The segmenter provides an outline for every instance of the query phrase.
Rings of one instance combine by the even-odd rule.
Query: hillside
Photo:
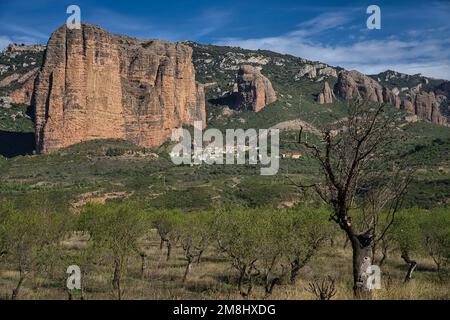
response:
[[[123,140],[93,141],[73,146],[50,155],[32,155],[34,149],[33,124],[33,111],[25,104],[16,103],[6,96],[21,87],[17,79],[0,88],[4,98],[0,99],[0,152],[5,158],[0,158],[0,198],[14,197],[29,192],[58,193],[75,207],[91,199],[102,201],[110,198],[143,197],[152,205],[158,207],[178,207],[186,210],[201,209],[224,203],[240,204],[255,207],[263,205],[279,207],[315,200],[309,196],[302,195],[286,178],[286,174],[307,180],[311,179],[318,171],[312,160],[303,156],[299,159],[281,159],[279,174],[274,177],[260,177],[255,166],[174,166],[168,157],[168,143],[155,150],[137,147]],[[342,69],[288,55],[284,55],[268,51],[255,51],[185,42],[193,51],[193,62],[196,74],[196,80],[205,85],[206,95],[207,126],[221,129],[228,128],[267,128],[276,126],[283,129],[281,136],[281,152],[285,154],[292,152],[303,153],[294,140],[300,124],[309,127],[313,140],[315,131],[345,116],[347,105],[346,100],[338,99],[331,104],[318,104],[316,100],[326,80],[332,88],[336,84],[338,74]],[[450,129],[419,120],[414,122],[405,122],[399,130],[406,137],[398,147],[398,153],[418,169],[407,203],[411,206],[433,207],[447,203],[450,198]],[[277,101],[267,106],[257,113],[249,111],[238,112],[212,102],[232,90],[237,71],[243,63],[256,67],[271,81],[277,95]],[[6,51],[0,55],[1,71],[0,79],[4,84],[17,70],[19,77],[30,73],[42,60],[44,51],[23,49],[13,49],[13,53]],[[388,72],[375,76],[382,85],[391,88],[407,86],[409,89],[421,83],[427,91],[445,87],[448,82],[416,76],[391,76]],[[449,108],[443,102],[442,109]]]

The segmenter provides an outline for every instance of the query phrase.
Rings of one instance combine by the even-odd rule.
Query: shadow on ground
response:
[[[10,158],[21,155],[28,155],[32,154],[35,147],[35,142],[34,133],[30,132],[29,133],[17,132],[0,131],[0,155],[5,157]]]

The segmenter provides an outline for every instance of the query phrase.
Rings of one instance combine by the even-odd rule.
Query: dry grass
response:
[[[124,299],[241,299],[236,286],[236,273],[227,261],[212,248],[205,253],[201,262],[195,265],[185,285],[181,281],[185,266],[181,249],[175,248],[171,259],[166,261],[166,249],[159,251],[159,240],[155,233],[150,240],[145,242],[149,257],[144,276],[141,280],[140,267],[140,258],[137,256],[131,259],[126,277]],[[374,299],[450,299],[450,281],[439,281],[430,258],[416,257],[420,265],[409,283],[402,283],[406,268],[398,253],[393,252],[382,270],[382,288],[375,291]],[[276,287],[270,299],[288,299],[292,300],[315,299],[313,295],[306,290],[308,283],[318,276],[325,277],[329,275],[336,278],[337,295],[332,299],[352,299],[351,253],[349,248],[343,248],[341,243],[332,247],[326,247],[303,269],[295,285],[283,284]],[[61,265],[51,278],[32,274],[26,280],[20,294],[19,299],[67,299],[67,292],[65,288],[65,267]],[[112,271],[110,266],[99,263],[89,268],[84,278],[85,294],[86,299],[115,299],[110,283]],[[18,278],[18,273],[1,266],[0,271],[0,299],[9,298]],[[81,237],[74,237],[64,243],[68,255],[74,255],[85,247],[85,240]],[[251,298],[261,299],[265,296],[262,287],[256,287]]]

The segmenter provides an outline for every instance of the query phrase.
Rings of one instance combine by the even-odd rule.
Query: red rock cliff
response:
[[[158,40],[140,40],[122,36],[113,35],[98,27],[90,25],[82,25],[81,30],[69,30],[64,26],[54,32],[49,40],[44,62],[34,91],[36,115],[36,142],[38,151],[46,153],[87,140],[113,138],[125,139],[146,147],[155,147],[160,145],[170,137],[172,129],[188,124],[192,125],[195,120],[205,121],[205,109],[203,86],[196,84],[194,68],[192,62],[192,49],[182,44],[176,44]]]

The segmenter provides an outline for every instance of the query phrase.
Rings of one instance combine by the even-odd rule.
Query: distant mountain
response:
[[[186,41],[178,45],[192,48],[192,61],[195,71],[195,80],[201,83],[204,88],[207,108],[207,123],[214,126],[234,125],[268,127],[282,122],[300,119],[320,125],[338,116],[342,111],[342,105],[347,99],[358,98],[387,103],[406,112],[404,118],[413,121],[423,120],[437,124],[448,126],[450,119],[450,81],[429,78],[421,75],[409,75],[390,70],[374,75],[367,76],[355,71],[350,71],[319,62],[265,50],[248,50],[235,47],[204,45],[190,41]],[[41,69],[45,71],[47,67],[43,66],[45,46],[11,45],[0,54],[0,130],[29,132],[33,126],[34,106],[31,101],[33,92],[36,96],[35,81]],[[133,47],[135,57],[120,64],[121,68],[127,64],[130,69],[130,83],[137,81],[136,74],[144,72],[146,67],[143,61],[137,69],[131,66],[140,59],[137,48],[142,47],[142,55],[149,50],[144,48],[152,43],[159,43],[152,40],[137,40],[127,37],[118,36],[116,45]],[[243,101],[250,106],[257,106],[258,113],[249,114],[238,110],[247,108],[236,107],[236,100],[223,98],[236,97],[236,93],[240,95],[238,101]],[[243,81],[239,73],[244,65],[255,68],[252,74],[254,81]],[[100,49],[102,42],[109,37],[99,37],[96,41]],[[319,104],[327,105],[328,109],[318,109]],[[149,95],[144,107],[152,102]],[[122,86],[122,90],[133,90],[128,86]],[[91,33],[96,34],[103,30],[99,28]],[[263,88],[271,88],[273,84],[274,93]],[[122,81],[126,77],[122,71]],[[141,95],[136,92],[136,100]],[[135,89],[144,92],[145,88]],[[269,91],[271,98],[266,100]],[[48,63],[53,58],[47,57]],[[146,66],[153,70],[153,65]],[[239,90],[239,83],[244,84]],[[148,112],[157,111],[150,108]],[[254,76],[260,72],[262,76]],[[257,98],[264,102],[256,102]],[[268,102],[270,107],[264,108]],[[197,94],[197,99],[202,97]],[[105,84],[111,83],[105,80]]]

